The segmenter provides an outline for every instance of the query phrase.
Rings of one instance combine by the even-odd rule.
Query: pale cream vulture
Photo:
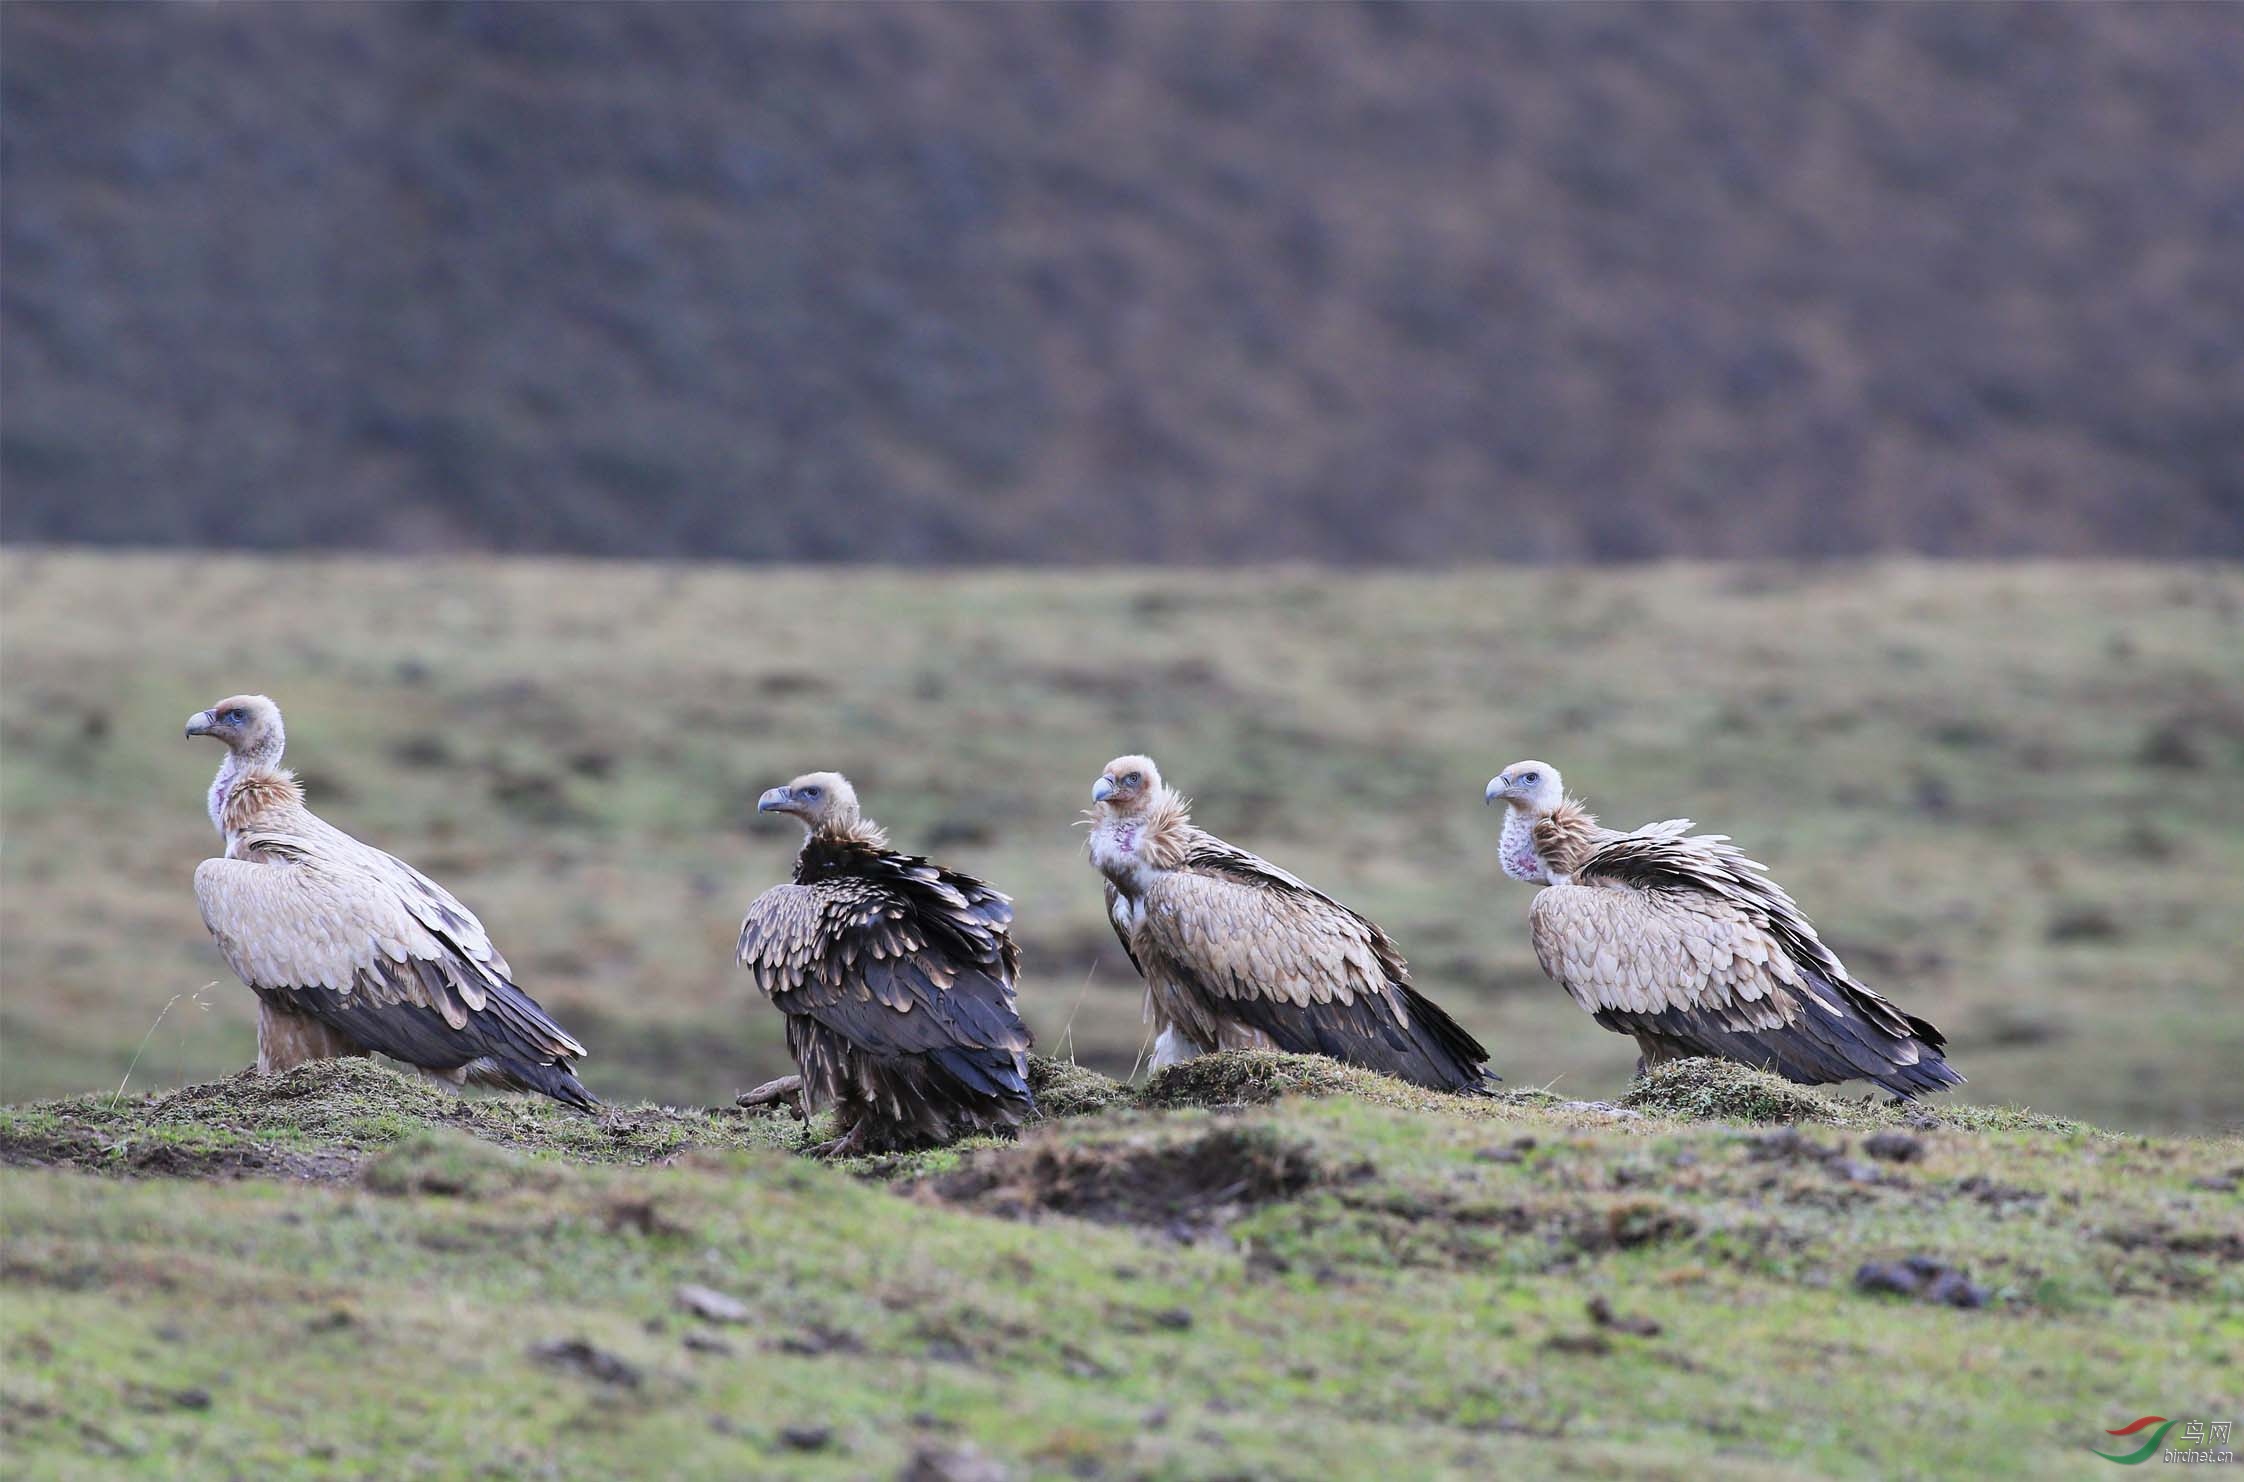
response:
[[[736,956],[787,1020],[787,1036],[809,1108],[835,1107],[840,1135],[818,1150],[834,1156],[946,1142],[967,1133],[1013,1129],[1036,1116],[1026,1057],[1033,1041],[1014,1005],[1020,951],[1009,935],[1013,911],[1007,897],[972,877],[891,849],[884,831],[862,817],[855,791],[839,773],[820,771],[763,793],[758,810],[794,816],[807,830],[790,883],[773,886],[749,905]]]
[[[1544,762],[1516,762],[1489,782],[1484,797],[1507,808],[1500,844],[1502,867],[1511,878],[1544,885],[1531,906],[1532,939],[1540,964],[1600,1025],[1636,1038],[1644,1065],[1693,1056],[1726,1058],[1811,1085],[1864,1078],[1906,1098],[1962,1083],[1943,1057],[1944,1036],[1930,1023],[1906,1013],[1850,975],[1786,892],[1721,835],[1689,835],[1689,819],[1667,820],[1627,834],[1604,828],[1577,800],[1566,797],[1559,774]]]
[[[1091,862],[1105,878],[1108,916],[1146,985],[1148,1013],[1158,1032],[1155,1068],[1196,1053],[1235,1048],[1266,1048],[1324,1055],[1437,1089],[1466,1092],[1484,1087],[1487,1053],[1475,1039],[1411,986],[1402,955],[1380,927],[1282,869],[1191,824],[1188,801],[1166,785],[1150,758],[1128,755],[1111,762],[1094,784],[1088,847]]]
[[[306,808],[298,782],[279,766],[286,740],[281,712],[267,696],[240,694],[189,718],[185,735],[216,737],[228,750],[208,794],[208,814],[225,841],[225,855],[199,865],[194,885],[204,921],[227,961],[260,1000],[258,1070],[273,1075],[310,1060],[379,1052],[443,1079],[538,1092],[587,1110],[599,1104],[574,1075],[571,1061],[587,1052],[511,981],[512,972],[475,916],[446,891],[410,866],[333,828]]]

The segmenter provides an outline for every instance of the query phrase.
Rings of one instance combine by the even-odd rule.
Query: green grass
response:
[[[2244,1400],[2244,1247],[2236,1188],[2244,1140],[2158,1140],[1821,1098],[1728,1066],[1668,1066],[1630,1109],[1526,1091],[1460,1100],[1288,1057],[1238,1056],[1181,1066],[1138,1095],[1070,1066],[1039,1068],[1094,1114],[1046,1122],[1020,1141],[835,1170],[790,1154],[806,1133],[785,1118],[624,1107],[591,1119],[522,1098],[453,1098],[380,1066],[351,1061],[154,1097],[80,1098],[0,1114],[0,1151],[13,1166],[0,1170],[5,1213],[4,1449],[11,1477],[623,1475],[893,1476],[915,1452],[970,1445],[1027,1476],[1561,1475],[1914,1477],[2071,1474],[2105,1429],[2141,1414],[2230,1417]],[[1984,1288],[1987,1305],[1967,1310],[1856,1291],[1859,1265],[1932,1256]],[[682,1286],[709,1287],[746,1305],[745,1322],[710,1322],[681,1306]],[[1668,1109],[1695,1098],[1800,1121],[1709,1120]],[[165,1138],[187,1151],[168,1164],[129,1150]],[[825,1436],[809,1451],[784,1439],[790,1427]]]
[[[291,752],[324,816],[436,874],[479,912],[532,991],[593,1048],[584,1076],[605,1097],[714,1105],[786,1068],[778,1021],[730,959],[745,902],[785,874],[795,836],[753,809],[761,788],[814,765],[844,768],[900,842],[984,874],[1018,898],[1025,1012],[1046,1050],[1124,1075],[1143,1044],[1137,984],[1107,930],[1073,822],[1101,763],[1122,749],[1150,749],[1212,827],[1300,872],[1388,925],[1425,988],[1490,1045],[1508,1084],[1607,1098],[1626,1091],[1634,1046],[1593,1026],[1536,968],[1526,937],[1527,891],[1498,873],[1484,779],[1524,754],[1550,760],[1616,824],[1688,812],[1770,863],[1860,975],[1948,1029],[1970,1101],[2031,1106],[2112,1126],[2178,1131],[2244,1123],[2233,920],[2244,891],[2244,577],[2233,567],[1867,565],[1430,573],[916,573],[485,561],[273,560],[13,551],[0,556],[7,703],[0,718],[1,1095],[12,1101],[115,1087],[165,1003],[181,996],[149,1038],[130,1086],[170,1087],[235,1071],[253,1055],[253,1005],[206,940],[188,882],[215,842],[201,807],[216,748],[179,738],[185,714],[236,688],[265,688],[287,707]]]
[[[2234,568],[1864,566],[1417,575],[815,572],[517,562],[335,562],[10,552],[0,558],[7,705],[0,707],[0,1095],[0,1453],[10,1476],[895,1475],[914,1453],[972,1446],[1023,1476],[1559,1475],[1916,1477],[2072,1474],[2105,1429],[2146,1413],[2224,1419],[2244,1410],[2244,1091],[2233,921],[2244,892],[2244,582]],[[1022,1139],[824,1167],[796,1155],[829,1128],[732,1110],[732,1094],[786,1068],[778,1020],[730,961],[741,906],[785,872],[795,837],[752,812],[763,786],[827,764],[847,770],[899,840],[986,875],[1017,897],[1045,1123]],[[216,958],[191,901],[213,750],[178,739],[185,714],[239,687],[277,694],[317,808],[442,878],[478,910],[531,989],[593,1047],[585,1079],[617,1104],[596,1118],[528,1098],[458,1096],[364,1061],[254,1078],[252,1001]],[[1630,1084],[1633,1046],[1594,1027],[1533,965],[1523,890],[1497,873],[1483,780],[1524,754],[1551,760],[1617,824],[1689,812],[1772,864],[1860,974],[1948,1029],[1967,1091],[1915,1109],[1693,1061]],[[1106,757],[1150,749],[1215,827],[1378,916],[1410,952],[1420,984],[1494,1048],[1502,1094],[1461,1100],[1294,1056],[1218,1056],[1124,1087],[1145,1031],[1071,823]],[[1917,1256],[1963,1271],[1987,1302],[1965,1310],[1857,1291],[1858,1268]],[[685,1285],[744,1302],[748,1321],[715,1324],[680,1307]]]

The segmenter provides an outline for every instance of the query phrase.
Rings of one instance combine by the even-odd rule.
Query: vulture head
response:
[[[1163,783],[1157,767],[1150,758],[1142,755],[1125,755],[1110,762],[1093,785],[1092,798],[1096,811],[1125,815],[1137,812],[1163,791]]]
[[[812,832],[842,833],[855,829],[861,821],[858,799],[853,787],[845,777],[835,772],[813,772],[798,777],[786,785],[769,789],[759,797],[758,812],[789,814],[799,819]]]
[[[1555,811],[1565,799],[1559,771],[1544,763],[1531,759],[1512,763],[1489,782],[1484,793],[1484,800],[1488,805],[1503,801],[1507,806],[1540,815]]]
[[[246,760],[268,763],[278,761],[286,741],[281,712],[274,700],[259,694],[235,695],[189,717],[185,727],[186,737],[211,736],[221,740],[232,752]]]

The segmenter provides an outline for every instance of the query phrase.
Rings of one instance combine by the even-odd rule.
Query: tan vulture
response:
[[[228,963],[260,999],[258,1070],[271,1075],[312,1060],[379,1052],[446,1081],[537,1091],[587,1111],[599,1104],[574,1075],[571,1062],[587,1052],[512,982],[512,971],[474,915],[448,892],[408,865],[337,830],[309,811],[293,775],[279,767],[286,738],[281,711],[267,696],[240,694],[189,717],[185,735],[215,737],[228,748],[208,795],[208,813],[225,841],[225,857],[203,861],[194,877],[202,917]]]
[[[1626,834],[1601,827],[1580,802],[1565,795],[1559,773],[1543,762],[1516,762],[1489,782],[1484,797],[1507,808],[1500,844],[1502,868],[1513,879],[1544,885],[1531,907],[1532,940],[1541,965],[1601,1026],[1636,1038],[1645,1065],[1694,1056],[1726,1058],[1811,1085],[1864,1078],[1904,1098],[1957,1085],[1964,1079],[1943,1060],[1943,1034],[1854,979],[1785,891],[1721,835],[1690,835],[1691,819],[1667,820]]]
[[[832,1156],[944,1143],[969,1133],[1016,1128],[1037,1114],[1027,1077],[1031,1036],[1014,1007],[1019,950],[1010,937],[1010,899],[976,879],[889,848],[885,832],[861,816],[855,790],[841,774],[820,771],[763,793],[758,811],[793,815],[807,830],[790,883],[774,886],[749,905],[736,956],[787,1020],[788,1045],[800,1070],[808,1108],[835,1107],[841,1135],[818,1150]]]
[[[1377,925],[1270,863],[1192,825],[1188,801],[1165,784],[1152,760],[1128,755],[1109,764],[1093,786],[1088,849],[1092,865],[1105,877],[1108,914],[1126,952],[1147,986],[1147,1014],[1158,1030],[1154,1068],[1212,1050],[1259,1048],[1324,1055],[1436,1089],[1465,1092],[1484,1088],[1487,1051],[1445,1013],[1412,987],[1399,949]]]

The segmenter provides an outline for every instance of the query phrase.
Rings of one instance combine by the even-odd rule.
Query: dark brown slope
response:
[[[1921,551],[1956,554],[2244,553],[2244,29],[2231,6],[1449,7],[59,6],[16,2],[0,10],[5,153],[0,537],[23,540],[511,549],[803,559],[1555,559]]]

